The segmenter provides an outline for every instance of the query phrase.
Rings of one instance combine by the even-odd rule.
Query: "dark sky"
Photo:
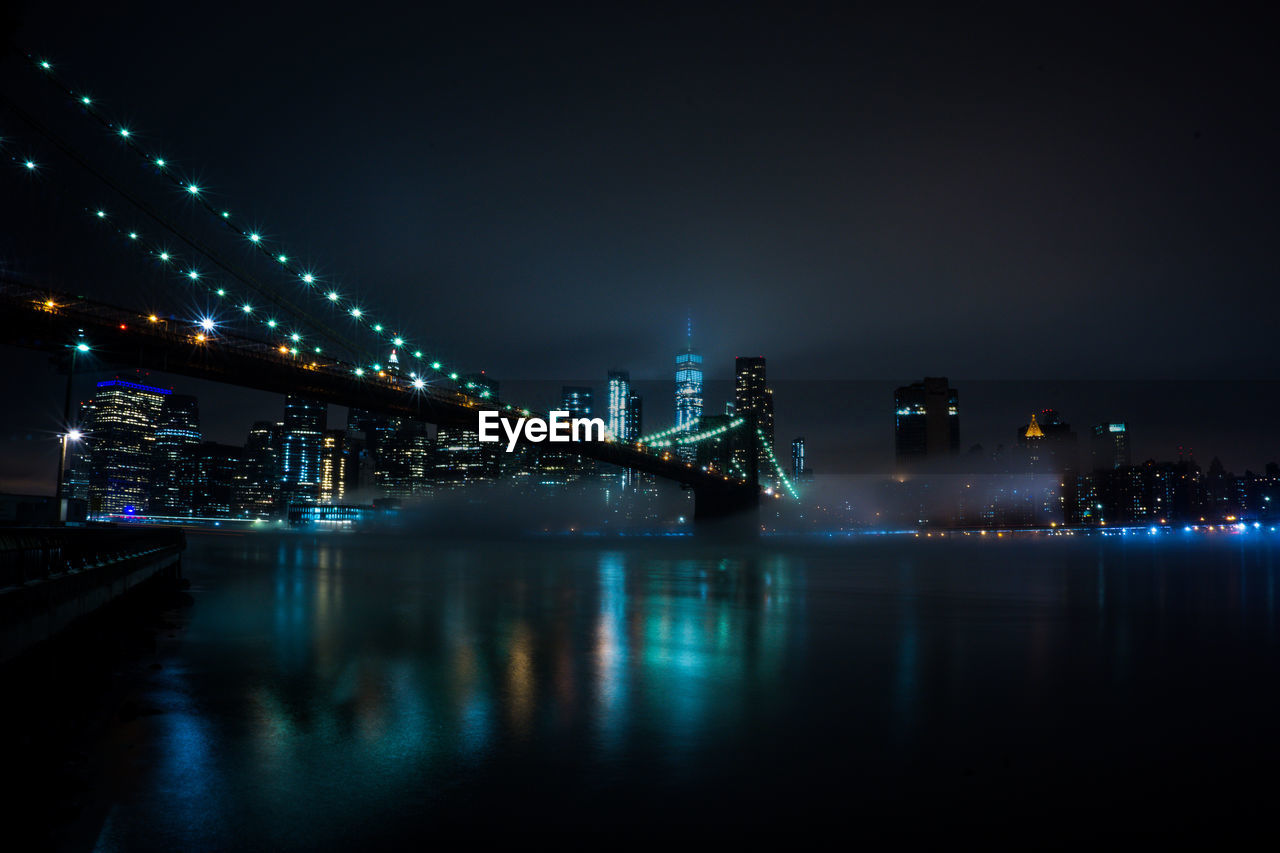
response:
[[[1128,411],[1117,388],[1070,411],[1035,381],[1265,380],[1237,387],[1245,409],[1261,387],[1274,400],[1279,146],[1274,25],[1232,12],[1124,11],[1026,4],[1011,9],[813,6],[602,4],[508,9],[494,4],[169,4],[29,3],[18,15],[16,42],[51,58],[233,209],[451,360],[511,380],[602,382],[611,367],[666,382],[689,314],[712,379],[729,378],[735,354],[766,354],[777,393],[780,440],[806,433],[819,468],[876,466],[891,454],[891,404],[831,405],[844,394],[876,397],[926,373],[996,387],[1020,388],[966,413],[964,443],[994,444],[1035,409],[1055,405],[1074,422],[1147,418],[1148,454],[1171,456],[1175,439],[1206,442],[1240,468],[1280,456],[1272,428],[1191,403],[1186,424],[1154,423],[1169,412],[1157,404]],[[52,228],[66,238],[83,226],[29,187],[15,187],[11,169],[4,177],[0,263],[23,274],[62,280],[83,276],[85,260],[49,243]],[[57,121],[73,114],[11,56],[2,64],[4,92]],[[209,421],[212,436],[232,441],[275,400],[245,394]],[[93,275],[140,276],[126,253],[105,251]],[[669,390],[646,403],[647,427],[670,420]],[[85,147],[112,145],[81,120]],[[0,136],[26,130],[0,108]],[[822,380],[826,391],[786,392],[803,380]],[[43,410],[26,429],[48,428]]]

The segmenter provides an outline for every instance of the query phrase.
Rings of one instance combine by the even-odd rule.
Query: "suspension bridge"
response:
[[[63,79],[50,60],[29,54],[27,63],[46,91],[69,102],[81,115],[138,158],[148,179],[175,187],[229,237],[261,254],[270,270],[269,279],[244,271],[207,238],[196,235],[124,183],[98,169],[75,146],[7,97],[4,105],[34,137],[94,178],[114,204],[83,204],[85,225],[106,230],[173,277],[175,303],[195,292],[206,300],[210,310],[190,316],[122,306],[54,290],[29,281],[0,278],[0,343],[69,355],[72,370],[78,353],[92,352],[99,362],[160,371],[401,416],[435,424],[475,428],[480,410],[492,410],[510,418],[539,414],[535,409],[497,398],[489,383],[427,354],[425,346],[303,263],[279,241],[267,238],[261,229],[245,227],[231,209],[213,204],[204,188],[171,160],[145,144],[91,96]],[[755,423],[742,417],[706,431],[670,429],[636,439],[575,442],[574,452],[591,459],[663,477],[694,490],[696,518],[724,517],[757,508],[761,498],[799,497]],[[679,449],[731,434],[749,449],[722,470],[690,462]],[[8,132],[0,137],[14,172],[54,185],[56,170],[28,148],[18,155]],[[779,489],[760,487],[759,463]]]

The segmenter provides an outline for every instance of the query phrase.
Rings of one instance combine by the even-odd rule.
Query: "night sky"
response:
[[[1079,428],[1110,418],[1134,424],[1138,455],[1172,456],[1182,443],[1242,470],[1279,457],[1275,340],[1280,116],[1273,24],[1227,13],[1091,12],[1077,8],[851,10],[840,5],[577,7],[407,4],[192,5],[174,4],[29,3],[16,13],[15,42],[48,57],[202,181],[213,195],[457,363],[496,375],[508,390],[603,381],[610,368],[656,383],[646,390],[646,429],[671,421],[671,362],[690,317],[712,381],[729,379],[734,355],[767,355],[778,408],[778,448],[804,433],[819,472],[871,471],[892,460],[892,387],[927,375],[948,375],[961,392],[963,445],[1007,443],[1030,411],[1054,406]],[[7,163],[0,181],[0,266],[40,281],[112,280],[85,293],[161,300],[167,283],[143,261],[94,235],[70,200],[57,201]],[[35,482],[57,416],[60,385],[45,356],[8,350],[17,421],[4,429],[0,488],[51,491]],[[115,172],[145,186],[140,169],[11,55],[0,64],[0,91],[74,133]],[[210,438],[240,443],[251,419],[279,417],[279,399],[175,378],[164,383],[200,392]],[[43,145],[0,104],[0,136]],[[718,412],[728,389],[713,384],[707,409]],[[221,246],[252,264],[247,249]]]

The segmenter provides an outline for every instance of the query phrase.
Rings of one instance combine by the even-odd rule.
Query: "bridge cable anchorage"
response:
[[[163,215],[93,166],[72,147],[6,96],[0,94],[0,99],[34,130],[46,138],[79,166],[135,207],[159,226],[187,245],[197,254],[204,256],[231,277],[237,280],[284,311],[300,315],[324,337],[335,343],[341,348],[359,356],[361,350],[339,335],[327,329],[323,323],[280,296],[273,290],[259,283],[250,276],[237,270],[214,250],[176,226]],[[164,250],[157,253],[157,257],[166,262],[177,258],[174,254]],[[202,275],[192,266],[186,276],[193,282],[200,280]],[[107,219],[104,208],[96,208],[97,219]],[[228,295],[213,288],[215,295],[222,297]],[[133,235],[139,232],[132,230],[128,234]]]
[[[258,230],[246,231],[233,221],[230,211],[214,206],[201,186],[192,181],[180,178],[169,160],[144,149],[134,134],[124,125],[110,119],[93,98],[78,92],[59,77],[49,61],[27,52],[27,60],[40,76],[48,80],[151,167],[152,171],[167,178],[170,183],[183,190],[211,215],[239,237],[245,239],[261,253],[305,285],[306,289],[314,298],[327,300],[335,310],[341,310],[360,325],[378,335],[382,345],[391,344],[398,349],[404,338],[400,333],[390,332],[355,301],[331,289],[323,293],[317,275],[297,263],[291,254],[268,246],[269,241]],[[442,377],[457,381],[455,375],[460,371],[441,366],[439,360],[425,360],[423,364]],[[424,358],[420,350],[413,350],[413,357],[421,362]]]

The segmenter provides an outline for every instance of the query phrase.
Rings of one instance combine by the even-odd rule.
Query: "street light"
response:
[[[57,480],[55,486],[55,504],[59,522],[66,522],[68,513],[67,500],[64,494],[64,477],[68,442],[80,440],[82,433],[77,429],[71,428],[60,437],[60,451]],[[64,399],[63,424],[68,424],[71,419],[70,411],[71,407],[72,387],[77,356],[90,351],[90,346],[81,339],[69,347],[71,353]]]
[[[67,453],[69,443],[79,441],[84,435],[79,429],[71,428],[60,437],[60,453],[57,484],[57,494],[55,503],[57,507],[59,522],[66,522],[68,514],[68,501],[64,494],[63,482],[65,477]]]

